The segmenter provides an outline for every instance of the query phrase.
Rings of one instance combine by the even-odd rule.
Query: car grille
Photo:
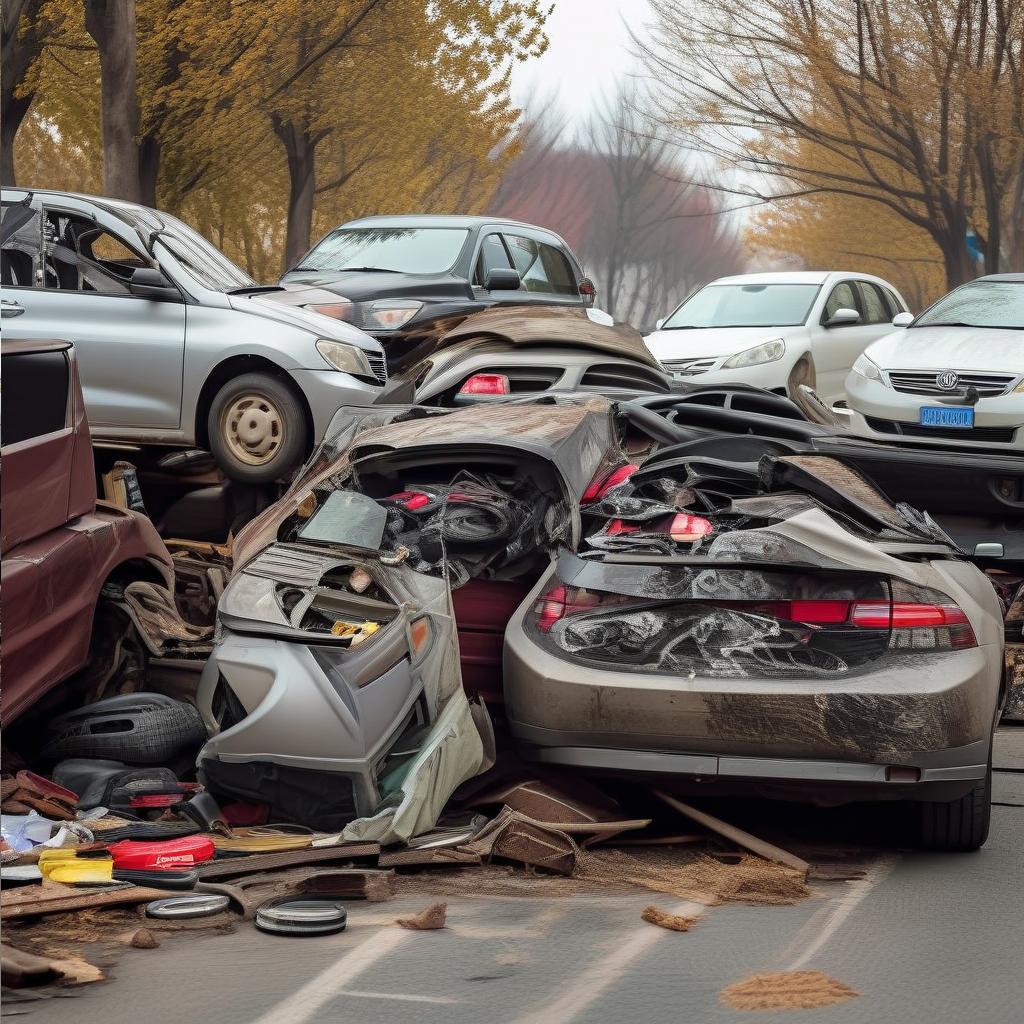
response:
[[[371,369],[378,382],[382,385],[386,384],[388,380],[388,371],[386,361],[383,354],[378,355],[367,351],[366,355]]]
[[[712,369],[717,361],[716,357],[701,357],[701,358],[678,360],[663,360],[662,364],[669,372],[687,376],[693,376],[707,372]]]
[[[302,587],[317,586],[324,575],[340,561],[337,557],[320,555],[308,552],[298,551],[274,543],[245,566],[244,573]]]
[[[989,397],[1001,395],[1007,392],[1017,379],[1013,375],[957,371],[958,381],[957,387],[951,390],[938,387],[935,379],[942,371],[906,371],[894,370],[887,373],[893,389],[902,393],[916,394],[941,395],[961,392],[969,387],[976,388],[980,397]]]
[[[893,435],[939,439],[947,439],[963,441],[988,441],[996,443],[1013,443],[1016,427],[1003,428],[999,427],[941,428],[926,427],[916,424],[866,417],[866,422],[871,429],[881,433]]]

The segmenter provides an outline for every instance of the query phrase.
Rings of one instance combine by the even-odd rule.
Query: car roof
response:
[[[1024,273],[1005,273],[1001,274],[984,275],[976,280],[985,281],[1007,282],[1014,283],[1024,283]]]
[[[28,186],[11,185],[3,188],[4,193],[30,194],[42,197],[50,196],[90,203],[115,215],[135,226],[139,220],[148,222],[151,226],[160,226],[162,214],[158,210],[139,204],[120,199],[61,190],[41,189]]]
[[[403,228],[419,227],[471,229],[487,225],[503,225],[527,228],[551,234],[556,233],[541,226],[506,218],[481,215],[456,215],[409,214],[405,215],[382,215],[362,217],[343,223],[341,227],[373,226]]]
[[[709,283],[714,284],[823,284],[834,278],[852,278],[874,280],[880,280],[872,275],[853,271],[780,271],[736,275],[720,278]]]

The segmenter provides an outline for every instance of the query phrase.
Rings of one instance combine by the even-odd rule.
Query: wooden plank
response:
[[[353,859],[377,857],[380,852],[380,844],[373,842],[352,843],[315,849],[310,847],[299,850],[218,858],[196,866],[201,880],[234,877],[281,868],[335,862],[346,862]]]
[[[729,839],[738,845],[766,859],[789,866],[806,874],[810,867],[809,863],[801,858],[754,836],[737,827],[662,792],[655,790],[656,795],[674,809],[714,832]]]
[[[89,890],[47,881],[43,886],[25,886],[12,890],[4,890],[0,898],[0,919],[4,920],[107,906],[142,903],[168,896],[169,892],[165,890],[129,885],[116,888],[105,887],[101,889]]]

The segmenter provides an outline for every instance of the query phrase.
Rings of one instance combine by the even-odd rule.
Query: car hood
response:
[[[781,337],[788,339],[807,331],[803,326],[793,327],[739,327],[675,329],[656,331],[644,338],[647,347],[656,358],[661,360],[703,356],[731,355]]]
[[[368,334],[348,323],[303,307],[315,303],[337,303],[337,296],[318,288],[286,286],[272,291],[261,291],[250,294],[228,294],[228,300],[232,308],[237,310],[266,318],[313,333],[318,337],[350,344],[369,352],[380,355],[383,351],[379,342]]]
[[[1016,375],[1024,368],[1024,331],[1008,329],[937,326],[904,328],[888,334],[871,345],[865,354],[883,369],[969,370],[1003,372]]]
[[[280,279],[283,286],[311,286],[332,292],[335,302],[338,295],[355,301],[362,301],[380,298],[415,298],[428,299],[473,298],[473,291],[466,280],[450,275],[417,275],[387,272],[329,271],[303,271],[295,270],[287,273]]]

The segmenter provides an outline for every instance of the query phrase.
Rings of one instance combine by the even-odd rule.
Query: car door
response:
[[[812,352],[816,373],[816,389],[822,400],[829,404],[845,397],[844,383],[854,361],[878,335],[878,325],[865,324],[865,310],[856,279],[846,279],[834,283],[824,303],[819,317],[810,326]],[[829,319],[840,309],[853,309],[859,313],[857,322],[829,325]]]
[[[129,436],[150,431],[174,430],[179,428],[186,321],[185,301],[162,301],[132,295],[128,282],[134,268],[153,265],[141,252],[131,230],[109,215],[44,201],[34,208],[33,219],[4,244],[4,326],[11,336],[32,339],[62,339],[75,343],[89,420],[95,432]]]
[[[557,246],[528,235],[502,231],[503,236],[515,268],[519,272],[522,284],[521,291],[506,293],[517,302],[540,302],[544,303],[582,305],[584,300],[579,291],[579,282],[567,257]]]

